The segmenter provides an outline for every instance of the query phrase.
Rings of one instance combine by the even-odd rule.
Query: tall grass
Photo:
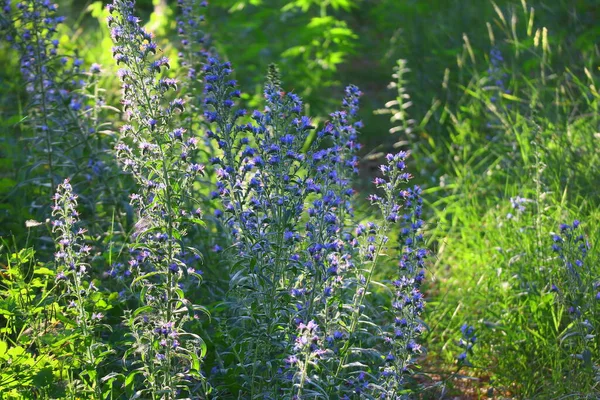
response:
[[[445,97],[458,99],[455,105],[440,98],[417,125],[416,135],[425,135],[438,124],[448,131],[448,140],[432,137],[426,142],[413,144],[417,169],[433,176],[424,193],[433,211],[431,234],[438,248],[434,269],[437,281],[430,289],[434,298],[427,317],[435,322],[429,335],[431,354],[451,363],[455,356],[458,328],[466,322],[475,326],[478,332],[477,347],[469,358],[476,368],[473,373],[485,381],[481,386],[499,395],[511,395],[521,398],[554,398],[562,396],[593,398],[598,392],[598,300],[598,270],[593,249],[598,238],[597,217],[599,166],[597,152],[598,101],[597,78],[587,56],[574,57],[568,66],[549,30],[536,24],[535,11],[524,3],[522,9],[506,12],[497,7],[495,24],[489,24],[489,49],[487,54],[476,51],[465,36],[463,55],[458,59],[462,77],[470,77],[464,85],[453,86],[451,77],[444,79]],[[553,248],[553,243],[569,243],[569,257]],[[576,255],[574,237],[579,237],[587,256]],[[406,124],[402,112],[396,111],[396,120]],[[570,226],[577,219],[577,229]]]

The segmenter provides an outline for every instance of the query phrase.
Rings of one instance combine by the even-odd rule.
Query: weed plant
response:
[[[144,27],[133,0],[115,0],[104,9],[93,4],[94,18],[105,17],[110,52],[114,65],[87,64],[91,56],[59,34],[67,29],[56,5],[47,0],[3,1],[0,22],[2,50],[18,68],[18,81],[3,97],[24,99],[1,125],[22,138],[26,150],[12,157],[14,184],[2,202],[8,222],[2,231],[0,271],[0,398],[15,399],[403,399],[440,396],[457,389],[513,398],[598,398],[600,387],[600,307],[598,203],[598,130],[597,49],[565,63],[563,48],[536,19],[536,11],[524,1],[508,12],[492,2],[495,22],[485,25],[490,43],[482,50],[464,34],[456,67],[448,68],[442,82],[443,93],[434,97],[429,109],[411,106],[425,94],[411,94],[411,58],[397,61],[392,89],[397,93],[377,114],[392,114],[392,140],[364,157],[359,101],[366,96],[354,85],[346,86],[338,110],[321,119],[297,94],[303,92],[313,99],[315,86],[335,87],[331,77],[359,38],[342,16],[353,9],[353,2],[331,1],[317,9],[309,2],[289,2],[280,10],[283,20],[303,11],[309,19],[303,33],[285,53],[282,73],[272,64],[257,97],[242,93],[244,64],[236,72],[224,53],[233,46],[214,42],[204,21],[206,1],[178,0],[174,27],[178,51]],[[281,76],[302,76],[310,74],[305,86],[289,91]],[[117,78],[122,88],[119,95],[99,87]],[[301,59],[299,71],[288,71],[291,59]],[[338,101],[333,94],[315,102],[321,105]],[[370,184],[360,183],[360,173],[368,173]],[[118,108],[107,103],[111,98],[121,102]]]
[[[265,109],[248,114],[234,105],[239,95],[230,62],[222,62],[204,50],[190,49],[204,40],[198,26],[197,4],[182,2],[182,21],[179,25],[187,55],[186,100],[178,95],[179,81],[164,74],[171,65],[135,14],[133,1],[117,0],[109,5],[107,22],[114,45],[112,50],[122,85],[122,106],[126,122],[121,126],[113,155],[129,178],[122,175],[129,192],[132,223],[107,233],[105,244],[91,242],[86,230],[80,226],[77,187],[68,180],[55,185],[56,177],[75,168],[66,164],[56,173],[54,152],[69,151],[68,135],[82,132],[63,129],[62,117],[75,118],[60,107],[80,110],[79,97],[55,88],[53,59],[33,58],[29,52],[55,54],[58,44],[50,39],[60,20],[43,14],[57,11],[50,2],[17,3],[20,18],[8,20],[7,28],[23,37],[14,47],[22,56],[22,64],[48,72],[47,78],[22,70],[35,106],[31,110],[35,138],[45,138],[50,189],[56,188],[53,210],[54,260],[48,263],[55,282],[48,282],[56,299],[43,307],[54,307],[59,331],[70,339],[71,355],[39,345],[51,357],[65,362],[56,368],[47,362],[35,375],[50,374],[59,379],[44,382],[45,396],[105,398],[112,397],[167,399],[223,396],[259,398],[351,397],[372,396],[394,399],[407,392],[411,368],[422,347],[416,340],[422,331],[423,297],[419,290],[427,251],[423,247],[420,188],[407,186],[406,151],[388,155],[374,186],[382,193],[370,197],[382,221],[361,224],[354,216],[352,179],[357,170],[358,130],[362,125],[357,119],[359,89],[349,85],[341,108],[316,134],[297,94],[284,92],[275,67],[271,68],[265,90]],[[216,179],[212,198],[219,207],[213,212],[225,235],[212,250],[222,254],[229,289],[215,302],[215,322],[201,319],[211,310],[187,299],[202,280],[199,262],[202,257],[194,242],[211,239],[187,235],[188,229],[200,232],[206,201],[195,196],[197,179],[206,169],[199,161],[197,133],[204,130],[218,149],[210,159]],[[374,293],[374,273],[396,253],[399,258],[396,278],[379,284],[389,292]],[[119,301],[126,302],[121,314],[106,316],[97,304],[117,288]],[[98,283],[89,260],[94,252],[102,265],[113,264]],[[14,349],[20,332],[12,325],[3,347]],[[18,379],[11,387],[11,395],[16,395],[34,380]],[[111,329],[120,318],[121,323],[114,327],[123,337],[114,341]],[[209,349],[202,338],[209,332],[214,335]],[[36,30],[30,45],[29,19]],[[199,79],[205,84],[201,95],[196,88]],[[192,112],[185,112],[187,102],[192,103]]]

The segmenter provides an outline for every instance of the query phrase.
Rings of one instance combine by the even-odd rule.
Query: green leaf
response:
[[[155,307],[149,306],[144,306],[136,309],[133,313],[133,317],[137,317],[139,315],[143,313],[149,313],[153,312],[154,308]]]
[[[592,359],[592,353],[589,348],[586,348],[582,353],[582,359],[586,368],[592,370],[593,366]]]
[[[158,271],[153,271],[155,272],[151,272],[138,277],[132,281],[131,285],[133,286],[135,284],[140,281],[150,277],[162,274],[162,272]]]
[[[331,0],[330,3],[332,7],[336,10],[337,10],[341,8],[345,10],[346,11],[350,11],[351,9],[354,5],[350,0]]]
[[[127,388],[131,389],[136,375],[140,374],[142,372],[138,370],[134,371],[133,371],[128,374],[125,380],[124,386]]]
[[[39,275],[55,276],[55,272],[52,270],[48,268],[44,267],[41,267],[34,270],[34,274]]]
[[[122,374],[114,372],[112,372],[108,374],[100,379],[102,383],[103,382],[112,381],[118,377],[123,376]]]
[[[330,16],[326,16],[324,17],[313,17],[307,26],[309,28],[323,28],[328,27],[334,24],[335,24],[336,20],[332,17]]]

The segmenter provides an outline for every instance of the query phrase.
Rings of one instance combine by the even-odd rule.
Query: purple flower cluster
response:
[[[288,357],[286,361],[290,368],[297,370],[297,378],[291,378],[297,380],[299,389],[299,393],[294,397],[300,399],[301,393],[307,379],[307,371],[310,365],[317,363],[320,359],[324,357],[327,352],[323,347],[323,341],[319,327],[312,319],[307,324],[301,323],[298,325],[293,348],[295,354]]]
[[[78,197],[74,192],[69,180],[65,180],[62,184],[58,185],[57,190],[53,198],[54,202],[52,209],[52,232],[56,234],[55,242],[56,250],[54,255],[56,272],[57,270],[56,280],[59,286],[64,287],[64,295],[65,303],[69,305],[68,309],[74,313],[77,325],[81,330],[84,336],[90,336],[94,321],[100,320],[97,313],[89,312],[86,306],[91,295],[98,290],[93,283],[87,284],[89,265],[86,261],[92,249],[85,241],[86,229],[79,227],[79,214],[77,210],[77,201]]]
[[[579,220],[575,220],[570,224],[561,224],[559,233],[552,234],[552,250],[556,254],[558,263],[555,267],[550,269],[552,282],[550,291],[555,293],[556,300],[567,309],[567,314],[571,323],[565,330],[561,343],[566,341],[570,347],[570,351],[577,350],[576,358],[588,364],[592,349],[596,347],[597,319],[598,305],[600,301],[600,283],[592,261],[588,257],[591,247],[584,234]]]
[[[241,317],[250,315],[259,321],[258,326],[241,328],[244,335],[255,337],[261,345],[248,351],[246,357],[251,358],[261,354],[260,359],[273,359],[285,349],[280,347],[282,330],[275,327],[282,323],[275,314],[287,308],[286,313],[294,313],[303,307],[307,293],[301,282],[292,279],[302,271],[316,268],[308,259],[320,250],[316,247],[305,249],[305,234],[299,228],[307,197],[317,189],[306,173],[307,156],[302,150],[313,127],[307,117],[301,116],[302,103],[294,93],[283,94],[280,88],[272,82],[267,85],[264,92],[266,105],[263,111],[254,111],[244,124],[239,122],[246,114],[245,110],[235,108],[235,100],[240,94],[235,81],[230,78],[232,71],[229,63],[209,58],[204,68],[205,86],[205,119],[215,127],[207,133],[216,143],[220,153],[211,160],[217,178],[216,189],[211,195],[222,206],[215,213],[231,234],[235,252],[233,256],[239,272],[246,275],[253,289],[248,292],[246,284],[233,286],[233,294],[240,306],[237,310]],[[290,289],[294,300],[291,304],[287,298]],[[258,313],[251,311],[257,307],[265,310]],[[276,373],[265,369],[265,373]],[[279,368],[272,364],[274,370]]]
[[[193,206],[193,200],[185,197],[185,193],[193,184],[194,180],[204,172],[204,166],[195,162],[197,139],[192,133],[178,125],[179,115],[184,109],[184,101],[177,97],[169,100],[171,92],[177,90],[177,80],[162,77],[161,72],[170,67],[166,57],[154,57],[157,51],[151,35],[140,26],[138,18],[133,15],[133,1],[118,1],[108,7],[111,12],[108,22],[115,45],[113,52],[117,64],[124,67],[118,71],[122,81],[123,97],[122,104],[129,122],[121,127],[121,141],[115,148],[125,170],[132,174],[140,187],[140,193],[131,194],[131,202],[144,212],[137,225],[136,236],[145,238],[145,233],[152,230],[149,240],[171,242],[173,238],[173,230],[179,229],[179,221],[197,217],[201,212]],[[157,226],[164,230],[156,235]]]
[[[597,278],[593,276],[592,270],[586,261],[590,245],[581,231],[580,220],[574,220],[572,224],[560,224],[560,232],[552,235],[552,251],[557,254],[562,264],[561,268],[556,272],[555,277],[556,282],[552,284],[552,291],[556,292],[562,300],[566,303],[570,315],[576,320],[583,315],[591,303],[591,299],[587,298],[586,292],[588,292],[590,297],[594,295],[593,281]]]
[[[7,33],[4,37],[20,54],[20,67],[22,75],[26,83],[26,89],[29,94],[38,97],[37,102],[58,103],[62,102],[62,96],[67,94],[65,90],[61,93],[57,85],[53,68],[57,54],[59,42],[56,38],[57,26],[64,21],[64,17],[56,15],[57,5],[48,0],[35,0],[26,2],[18,2],[13,8],[8,1],[4,2],[3,7],[4,17],[9,28]],[[59,61],[66,63],[66,59]],[[81,64],[79,60],[76,68]]]
[[[504,93],[510,93],[506,86],[505,80],[508,76],[504,71],[503,67],[504,59],[501,52],[498,48],[494,47],[490,53],[490,61],[491,65],[489,69],[488,68],[488,73],[496,89],[500,95]],[[492,96],[490,100],[494,103],[498,101],[498,96]]]
[[[133,290],[139,292],[142,307],[153,311],[139,315],[130,327],[139,349],[150,349],[150,355],[141,358],[150,393],[163,390],[150,383],[156,380],[164,382],[173,397],[180,388],[190,385],[189,374],[185,374],[201,355],[200,349],[201,339],[185,330],[183,325],[192,318],[189,314],[175,311],[183,304],[189,304],[181,289],[188,276],[197,281],[202,278],[195,267],[197,260],[194,249],[182,250],[187,226],[196,223],[202,212],[190,195],[196,179],[204,173],[204,166],[196,162],[197,139],[192,132],[183,128],[180,116],[185,107],[185,101],[172,93],[177,93],[177,81],[163,76],[163,72],[170,67],[168,59],[159,55],[151,34],[141,27],[139,18],[134,15],[134,1],[116,0],[109,7],[108,23],[114,43],[113,54],[120,69],[118,74],[122,82],[123,106],[128,123],[121,127],[121,140],[115,150],[125,170],[132,174],[140,191],[130,195],[131,203],[137,211],[138,217],[133,237],[136,241],[128,263],[113,267],[113,273],[135,276]],[[152,343],[160,343],[160,349],[153,348]],[[195,380],[203,379],[196,370]],[[165,326],[171,331],[165,337]]]
[[[367,260],[375,261],[388,241],[387,235],[393,225],[398,223],[400,230],[398,238],[400,257],[398,264],[398,276],[392,283],[393,294],[390,311],[393,316],[393,324],[387,327],[387,331],[384,337],[384,364],[380,367],[381,397],[383,398],[400,390],[405,385],[405,375],[410,372],[409,368],[415,358],[421,351],[421,346],[416,340],[425,329],[421,322],[421,315],[424,309],[424,297],[420,290],[424,277],[424,265],[428,252],[424,246],[424,239],[421,231],[423,226],[421,189],[417,186],[403,188],[412,177],[406,170],[406,162],[407,152],[402,151],[395,154],[387,154],[386,159],[387,163],[380,166],[381,176],[375,178],[374,182],[382,194],[374,194],[370,196],[371,202],[379,207],[384,223],[376,228],[377,234],[364,245],[362,250]],[[368,289],[366,284],[358,289],[363,293]],[[371,278],[370,274],[366,279],[367,283]]]
[[[388,155],[375,182],[378,192],[369,198],[380,214],[378,221],[362,222],[355,217],[353,180],[358,172],[358,132],[362,125],[358,118],[360,91],[355,85],[346,87],[340,108],[320,127],[305,113],[303,102],[296,94],[283,91],[276,66],[270,67],[261,108],[249,113],[235,104],[241,96],[230,63],[219,60],[206,50],[207,37],[201,28],[206,1],[179,0],[178,33],[181,37],[180,61],[187,76],[181,83],[172,77],[171,63],[135,14],[135,0],[114,0],[107,8],[112,51],[122,86],[123,121],[115,152],[123,170],[131,176],[136,188],[128,195],[135,217],[128,235],[123,235],[123,252],[105,276],[124,288],[118,295],[133,306],[123,326],[130,340],[123,356],[131,378],[126,390],[145,398],[202,398],[224,394],[252,398],[371,398],[404,390],[405,376],[422,347],[418,344],[424,300],[420,290],[427,251],[423,247],[421,189],[407,186],[406,152]],[[86,118],[103,100],[88,100],[79,76],[100,74],[100,66],[94,65],[86,72],[80,59],[59,59],[54,4],[41,0],[19,3],[9,39],[22,54],[21,66],[39,116],[53,121],[36,120],[36,130],[68,133],[69,127],[53,117],[60,109],[82,133],[95,134],[100,125]],[[66,180],[55,195],[55,219],[57,281],[67,289],[68,304],[86,333],[106,317],[84,301],[97,289],[87,281],[85,231],[77,229],[77,198]],[[201,326],[197,313],[209,311],[189,300],[190,290],[201,281],[201,255],[189,231],[198,232],[206,202],[198,183],[205,171],[201,157],[209,157],[208,178],[215,177],[209,205],[215,207],[211,225],[226,236],[225,242],[210,241],[228,279],[227,287],[201,291],[219,295],[213,326]],[[386,294],[374,293],[378,267],[387,263],[399,263],[398,274],[386,282],[391,294],[385,307]],[[87,148],[84,159],[89,180],[106,174],[107,160],[91,156]],[[194,332],[219,332],[207,361],[204,341]],[[201,156],[196,132],[204,130],[213,147]],[[206,361],[215,371],[208,377],[201,374]],[[14,11],[6,0],[2,2],[4,16]]]
[[[265,93],[267,106],[263,112],[256,111],[250,116],[254,123],[240,124],[236,121],[247,113],[242,109],[234,109],[234,101],[240,94],[235,81],[230,79],[231,67],[229,63],[222,63],[210,57],[205,68],[205,103],[210,109],[205,112],[206,120],[215,125],[216,129],[207,133],[214,140],[223,154],[211,160],[217,175],[217,189],[211,197],[220,200],[224,210],[218,210],[215,215],[223,218],[238,241],[238,249],[243,256],[258,252],[268,258],[275,253],[274,244],[281,247],[286,243],[293,243],[299,239],[294,229],[303,210],[304,200],[308,193],[301,171],[305,156],[300,152],[311,128],[307,117],[298,118],[302,103],[293,93],[282,96],[274,86],[267,86]],[[288,261],[284,260],[274,260],[275,265]],[[271,230],[277,226],[277,233]]]
[[[342,287],[344,272],[352,268],[352,248],[358,244],[347,228],[347,217],[352,216],[351,198],[353,194],[350,179],[357,167],[357,129],[361,124],[354,122],[360,93],[356,87],[348,87],[342,110],[331,115],[331,119],[317,135],[317,140],[307,147],[314,126],[308,117],[302,115],[302,102],[295,94],[282,92],[274,68],[264,91],[265,107],[262,111],[254,111],[246,123],[238,122],[247,112],[235,108],[235,99],[241,95],[231,77],[231,65],[210,57],[204,67],[205,87],[205,119],[215,127],[208,134],[216,143],[221,153],[211,160],[216,172],[217,186],[212,196],[223,206],[214,213],[230,231],[234,243],[236,266],[250,279],[252,291],[235,288],[238,301],[244,304],[237,312],[247,312],[256,307],[264,308],[262,331],[245,329],[244,333],[262,339],[266,343],[257,350],[250,349],[247,357],[253,357],[252,351],[262,351],[260,359],[271,359],[274,353],[286,350],[274,345],[283,339],[277,335],[270,337],[268,332],[278,331],[271,323],[281,324],[276,314],[283,311],[292,316],[288,331],[301,331],[318,317],[322,322],[322,338],[342,335],[332,333],[337,325],[331,313],[342,304],[334,296],[336,288]],[[305,360],[300,363],[287,363],[288,368],[295,368],[295,385],[304,382],[311,363],[298,346],[294,345],[289,350],[294,360]]]
[[[325,340],[320,350],[318,359],[323,368],[334,368],[342,355],[340,351],[348,346],[348,328],[339,316],[339,310],[347,306],[349,301],[349,288],[355,272],[359,241],[352,229],[353,210],[351,201],[354,194],[351,184],[352,177],[357,171],[357,159],[356,152],[360,147],[357,143],[357,130],[362,124],[356,121],[360,91],[354,86],[348,86],[341,110],[330,114],[331,118],[317,134],[316,149],[306,151],[309,161],[311,176],[306,182],[308,192],[306,212],[307,216],[303,232],[305,250],[303,268],[297,277],[292,278],[296,288],[307,288],[294,298],[298,301],[295,321],[300,328],[307,321],[317,319]],[[302,366],[296,375],[297,397],[302,395],[305,382],[312,366]]]
[[[52,232],[56,235],[55,240],[56,251],[54,255],[57,288],[63,301],[66,306],[65,311],[73,316],[77,335],[72,336],[78,348],[85,348],[81,357],[81,375],[95,376],[88,371],[95,370],[98,366],[109,353],[108,346],[98,341],[94,332],[99,326],[104,317],[102,312],[97,311],[97,303],[93,299],[98,298],[99,290],[91,279],[89,273],[90,266],[86,261],[91,255],[92,247],[85,242],[87,231],[79,226],[78,197],[74,192],[69,180],[65,180],[62,184],[58,185],[52,208]],[[99,378],[94,377],[91,382],[84,382],[93,388],[95,398],[101,398],[101,383]],[[73,388],[68,391],[78,390]]]
[[[52,232],[59,234],[56,241],[57,247],[55,254],[55,260],[57,265],[65,268],[63,269],[59,268],[59,273],[56,280],[66,279],[68,275],[80,278],[86,276],[88,267],[83,260],[88,257],[91,250],[90,246],[84,244],[84,234],[87,232],[82,228],[77,228],[79,221],[79,214],[77,210],[77,202],[78,196],[73,193],[73,189],[68,179],[57,187],[57,191],[53,198],[54,202],[52,209]]]
[[[102,106],[102,99],[84,94],[87,89],[97,84],[97,76],[100,72],[99,65],[93,65],[89,72],[85,70],[81,59],[63,56],[59,52],[59,42],[57,32],[58,25],[64,22],[64,17],[57,15],[57,6],[49,0],[18,1],[13,7],[8,0],[3,2],[0,17],[6,30],[3,38],[18,52],[20,60],[20,69],[28,96],[27,101],[28,122],[34,133],[31,149],[32,165],[46,165],[49,176],[50,186],[53,190],[57,181],[74,170],[83,172],[88,179],[103,172],[97,167],[100,160],[99,154],[104,150],[89,145],[90,138],[96,131],[97,121],[90,108]],[[80,165],[75,165],[75,160],[86,160]],[[45,179],[40,176],[35,179]]]
[[[188,70],[188,79],[193,82],[197,79],[200,72],[200,67],[208,55],[206,48],[207,37],[201,28],[202,23],[204,20],[204,16],[200,9],[206,8],[208,4],[206,0],[178,0],[177,3],[180,8],[181,12],[177,19],[177,30],[182,39],[181,40],[182,50],[179,55],[182,60],[182,66]]]
[[[371,202],[380,209],[383,219],[378,223],[357,224],[354,220],[352,178],[359,168],[357,130],[363,125],[357,120],[359,91],[354,85],[347,87],[341,110],[331,114],[330,119],[311,140],[312,121],[302,114],[302,102],[294,93],[285,93],[280,86],[276,72],[272,69],[264,91],[265,108],[247,117],[245,111],[234,107],[239,96],[229,63],[209,57],[204,68],[206,121],[213,125],[208,134],[218,146],[219,153],[211,159],[217,178],[216,189],[211,196],[222,206],[214,213],[231,234],[232,281],[231,302],[237,323],[229,327],[235,350],[243,355],[252,370],[236,369],[236,373],[255,377],[245,387],[252,395],[301,397],[322,385],[330,395],[348,396],[385,389],[386,394],[400,389],[404,382],[402,377],[422,347],[415,341],[424,328],[419,320],[425,303],[419,289],[424,277],[424,262],[427,252],[423,246],[421,189],[405,187],[411,176],[406,171],[406,152],[388,156],[375,183],[384,195],[371,195]],[[400,230],[399,277],[393,283],[391,333],[374,332],[363,327],[369,316],[365,299],[369,294],[375,268],[385,257],[389,244],[388,236],[397,223]],[[373,365],[382,371],[376,381],[357,366],[367,361],[358,358],[356,348],[369,341],[382,342],[379,351],[385,351],[385,356]],[[281,389],[265,384],[285,370]],[[282,352],[289,352],[285,362],[278,365],[274,362]],[[270,364],[257,364],[251,360],[270,360]],[[314,381],[317,364],[320,382]],[[354,362],[358,368],[347,369]]]
[[[339,221],[343,226],[346,216],[353,217],[353,212],[351,201],[354,192],[351,186],[351,175],[358,173],[358,158],[357,153],[360,149],[357,132],[363,126],[362,122],[356,120],[358,112],[358,101],[362,94],[356,86],[351,85],[346,88],[341,110],[330,114],[330,119],[322,130],[318,132],[317,137],[322,145],[328,138],[332,142],[330,146],[315,152],[313,159],[317,176],[332,188],[337,197],[335,207]]]
[[[178,5],[181,11],[177,18],[177,31],[181,39],[180,51],[178,55],[185,76],[182,80],[182,88],[187,104],[186,109],[183,113],[184,125],[190,131],[196,130],[207,127],[203,117],[204,111],[204,90],[203,79],[204,67],[210,55],[208,35],[202,29],[204,18],[204,9],[209,5],[203,0],[178,0]],[[203,150],[200,154],[208,158],[214,154],[213,142],[208,138],[203,136]],[[197,194],[204,198],[205,203],[209,203],[203,193]]]
[[[460,366],[466,365],[469,366],[470,364],[468,358],[473,352],[473,348],[476,343],[477,339],[475,332],[475,328],[467,324],[463,324],[461,327],[461,338],[458,344],[462,351],[457,357],[457,360]]]
[[[514,197],[511,197],[510,200],[511,206],[514,211],[515,212],[517,217],[524,213],[526,209],[526,204],[531,202],[532,200],[518,196]],[[508,219],[512,219],[516,216],[512,213],[508,213],[506,217]]]

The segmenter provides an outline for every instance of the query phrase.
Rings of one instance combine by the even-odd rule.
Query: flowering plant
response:
[[[377,193],[368,197],[376,215],[369,223],[358,218],[354,211],[357,201],[352,183],[359,166],[359,88],[347,86],[340,110],[330,114],[330,119],[320,127],[307,115],[300,96],[284,91],[276,66],[269,68],[262,108],[249,113],[236,105],[241,96],[230,65],[205,48],[207,36],[199,30],[203,2],[181,0],[178,32],[182,38],[182,82],[167,73],[172,65],[135,13],[134,0],[114,0],[107,8],[113,55],[121,84],[123,117],[113,154],[129,180],[129,221],[120,224],[118,235],[95,236],[80,228],[78,200],[86,198],[87,190],[70,182],[80,182],[77,174],[56,187],[54,214],[56,286],[84,354],[75,365],[82,378],[68,381],[67,392],[74,396],[79,391],[97,399],[112,395],[159,399],[229,397],[236,398],[332,398],[373,397],[394,399],[407,389],[415,358],[423,351],[417,339],[425,327],[420,318],[425,304],[420,290],[427,251],[424,247],[421,189],[407,185],[412,176],[406,172],[407,151],[387,155],[374,182]],[[63,164],[64,170],[53,172],[54,152],[62,148],[55,135],[82,134],[78,158],[88,155],[89,139],[102,125],[98,111],[103,106],[102,99],[85,97],[86,84],[68,80],[84,73],[81,61],[58,63],[54,57],[55,6],[44,0],[17,4],[23,23],[13,18],[11,31],[21,36],[12,41],[22,54],[23,75],[31,87],[32,112],[37,141],[43,131],[52,183],[75,166]],[[204,244],[211,241],[226,279],[224,290],[199,290]],[[117,286],[123,313],[110,317],[94,301]],[[103,344],[113,328],[126,336],[115,349]],[[103,274],[105,288],[94,277],[93,263],[112,265]],[[90,175],[102,169],[104,164],[92,160],[87,165]],[[393,278],[377,281],[392,264],[396,266]],[[200,137],[202,130],[213,144],[203,147]],[[219,229],[225,240],[205,237]],[[216,207],[211,217],[204,217],[211,201]],[[212,188],[209,202],[202,195],[209,184]],[[99,66],[93,65],[88,76],[100,73]],[[106,152],[105,144],[95,150]]]
[[[126,317],[132,340],[125,356],[135,368],[127,375],[137,393],[171,399],[190,391],[196,383],[204,381],[199,372],[206,348],[201,336],[186,329],[206,309],[187,300],[182,288],[201,279],[194,248],[185,244],[186,226],[200,223],[201,209],[194,207],[194,199],[187,196],[196,178],[203,173],[204,166],[194,162],[197,140],[193,133],[182,128],[179,114],[184,108],[184,100],[169,94],[177,91],[177,80],[161,76],[162,71],[169,68],[169,60],[165,57],[155,57],[157,46],[151,35],[140,26],[140,21],[134,14],[134,1],[116,0],[109,7],[108,23],[115,46],[113,52],[117,64],[122,66],[118,73],[122,82],[124,110],[129,123],[121,127],[121,140],[116,147],[116,153],[125,170],[131,173],[137,184],[139,192],[130,194],[131,202],[139,214],[133,233],[134,242],[131,247],[131,257],[125,270],[119,272],[132,277],[130,295],[135,297],[139,305]],[[139,383],[132,378],[139,374],[142,378]]]
[[[342,110],[331,115],[331,119],[311,141],[310,131],[315,129],[308,117],[302,115],[302,103],[294,93],[283,93],[276,72],[272,69],[264,91],[265,109],[251,113],[251,122],[238,122],[247,115],[245,110],[235,108],[235,98],[239,96],[229,63],[210,57],[205,69],[205,104],[209,106],[204,118],[216,128],[208,133],[215,141],[222,153],[211,160],[216,169],[217,183],[213,196],[223,206],[214,213],[230,231],[232,245],[223,251],[231,261],[231,279],[226,311],[222,317],[227,331],[219,373],[221,390],[257,397],[277,398],[285,394],[294,398],[338,395],[342,397],[364,393],[391,398],[405,386],[409,367],[421,350],[416,338],[423,329],[419,317],[423,309],[423,300],[419,288],[424,276],[422,270],[427,252],[423,247],[420,188],[404,188],[411,176],[405,172],[406,152],[388,156],[375,183],[384,195],[371,195],[371,203],[378,207],[383,219],[381,223],[358,224],[353,215],[351,179],[357,168],[357,130],[362,124],[356,121],[359,91],[354,85],[347,88]],[[371,293],[375,272],[386,258],[392,225],[401,223],[399,277],[393,283],[392,305],[387,312],[371,305],[367,300]],[[373,322],[380,318],[391,322],[389,334]],[[231,376],[248,377],[230,385]]]

